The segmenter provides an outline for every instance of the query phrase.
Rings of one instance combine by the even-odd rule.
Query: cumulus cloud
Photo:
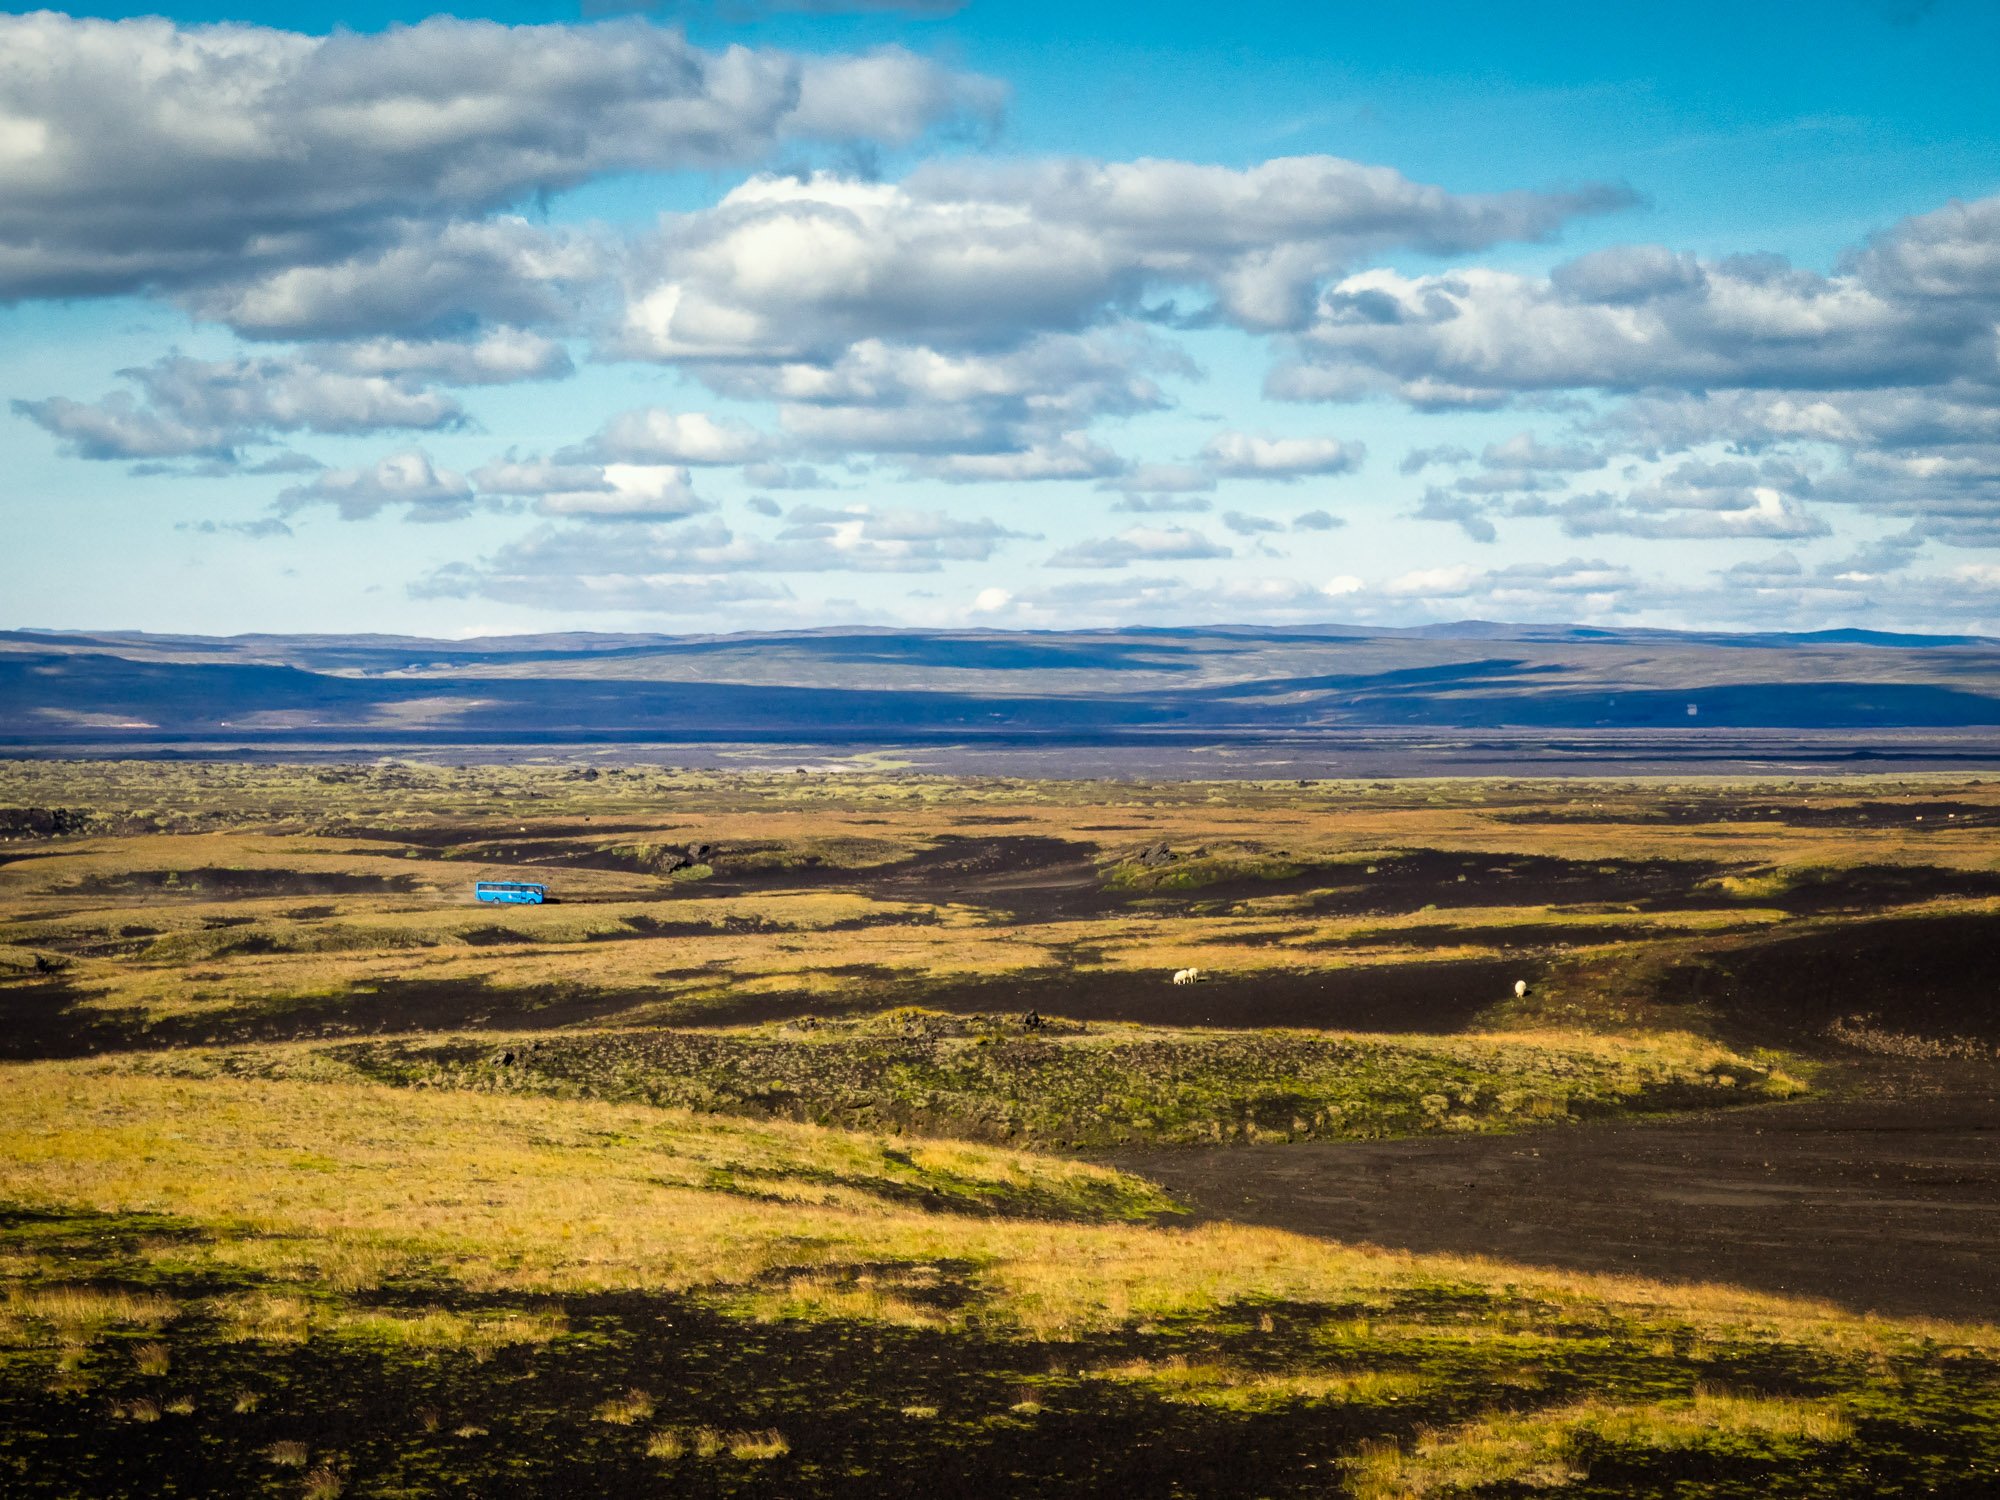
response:
[[[1119,472],[1124,461],[1097,442],[1076,434],[1066,434],[1054,440],[1034,442],[1025,448],[999,453],[954,453],[942,457],[912,460],[910,466],[912,472],[929,475],[949,483],[1014,483],[1095,479]]]
[[[271,357],[208,361],[172,354],[150,365],[119,371],[139,392],[116,392],[90,404],[61,397],[15,401],[12,408],[59,438],[69,453],[91,459],[152,459],[199,456],[229,461],[242,446],[270,441],[278,433],[360,434],[394,430],[440,430],[464,426],[467,416],[453,397],[393,377],[328,370],[304,359]]]
[[[538,458],[522,460],[507,458],[474,469],[470,477],[483,496],[533,499],[533,508],[540,514],[610,521],[645,521],[684,517],[709,508],[695,493],[686,467],[652,464],[554,462]]]
[[[1083,541],[1061,549],[1046,560],[1046,567],[1082,569],[1119,569],[1135,562],[1187,561],[1231,557],[1231,549],[1198,532],[1187,528],[1132,527],[1114,536]]]
[[[1085,435],[1093,420],[1159,409],[1168,403],[1154,373],[1187,370],[1185,357],[1143,329],[1124,325],[1077,335],[1039,335],[1005,351],[953,352],[865,339],[823,365],[799,360],[697,364],[697,372],[711,388],[736,399],[777,401],[781,430],[794,448],[831,458],[861,453],[892,456],[905,471],[959,481],[1087,478],[1120,473],[1125,465]]]
[[[788,512],[774,535],[747,535],[714,518],[674,523],[638,523],[614,529],[568,525],[545,525],[475,563],[455,563],[428,576],[416,590],[423,597],[479,597],[560,608],[665,607],[652,601],[683,599],[683,586],[710,600],[788,598],[788,590],[760,585],[724,592],[715,581],[735,575],[799,573],[929,573],[949,562],[984,562],[1005,542],[1022,536],[992,520],[931,511],[858,505],[846,507],[800,506]]]
[[[1436,486],[1427,488],[1411,515],[1415,519],[1446,522],[1459,526],[1470,539],[1481,543],[1493,543],[1497,538],[1498,530],[1488,515],[1488,505],[1479,499]]]
[[[896,184],[834,176],[752,178],[710,209],[668,217],[633,279],[621,347],[639,357],[828,360],[869,337],[950,350],[1007,347],[1036,332],[1077,332],[1155,292],[1189,289],[1210,298],[1218,316],[1257,329],[1291,328],[1307,322],[1318,285],[1365,253],[1397,244],[1446,252],[1550,235],[1572,216],[1624,205],[1628,196],[1604,188],[1564,194],[1455,195],[1385,169],[1328,157],[1299,157],[1239,170],[1173,161],[933,161]]]
[[[1544,445],[1530,432],[1523,431],[1502,442],[1487,445],[1479,457],[1481,473],[1456,481],[1459,488],[1482,492],[1531,491],[1546,487],[1551,481],[1566,482],[1568,476],[1605,467],[1606,455],[1584,446]]]
[[[1457,476],[1446,485],[1429,485],[1411,515],[1416,519],[1442,521],[1457,525],[1472,539],[1485,544],[1497,540],[1498,531],[1492,519],[1498,501],[1507,496],[1526,497],[1567,490],[1579,474],[1605,467],[1605,454],[1583,445],[1546,445],[1525,430],[1501,442],[1488,444],[1479,456],[1477,470]],[[1404,473],[1420,472],[1436,459],[1428,450],[1413,450],[1400,467]],[[1547,514],[1552,507],[1518,497],[1510,510],[1514,514]],[[1453,450],[1448,462],[1461,465],[1473,459],[1468,450]]]
[[[376,238],[360,249],[271,268],[249,257],[178,296],[195,316],[224,324],[249,339],[356,339],[386,335],[453,336],[486,323],[526,327],[565,324],[579,319],[593,289],[615,261],[615,249],[599,231],[550,227],[505,214],[484,220],[441,222],[406,218],[382,225]]]
[[[1112,511],[1142,514],[1193,514],[1206,513],[1212,509],[1213,503],[1206,495],[1177,493],[1159,494],[1128,494],[1111,504]]]
[[[398,236],[413,211],[430,220],[470,219],[613,172],[703,169],[750,164],[793,142],[836,139],[900,144],[951,118],[994,116],[1003,98],[997,83],[948,71],[899,49],[823,59],[738,47],[705,52],[676,31],[629,19],[596,25],[510,26],[440,17],[379,32],[313,36],[253,25],[182,26],[159,18],[106,21],[42,12],[0,18],[0,297],[98,295],[239,280],[245,270],[324,265]]]
[[[334,507],[343,520],[367,520],[392,507],[402,507],[405,520],[428,522],[458,520],[471,512],[475,498],[474,488],[464,475],[436,466],[424,451],[413,449],[391,455],[368,467],[325,469],[307,483],[282,491],[277,502],[282,515],[322,505]]]
[[[799,506],[788,513],[777,539],[783,556],[826,557],[828,566],[845,566],[864,571],[930,571],[947,561],[987,561],[1002,542],[1024,536],[988,518],[955,516],[945,512],[855,505],[845,507]]]
[[[1324,437],[1276,438],[1226,431],[1213,436],[1203,447],[1202,456],[1217,474],[1224,477],[1272,479],[1289,482],[1307,476],[1325,476],[1352,473],[1365,459],[1365,446]]]
[[[1135,464],[1100,484],[1099,489],[1117,490],[1130,497],[1152,496],[1160,498],[1214,491],[1217,485],[1216,475],[1209,466],[1187,463],[1146,462]],[[1138,505],[1130,508],[1143,509],[1149,507]]]
[[[1657,387],[1848,387],[1948,380],[1992,371],[1992,340],[1977,311],[1944,317],[1934,301],[1914,302],[1857,273],[1830,276],[1799,270],[1773,258],[1745,257],[1703,265],[1698,281],[1652,288],[1618,301],[1591,300],[1566,293],[1561,282],[1475,267],[1414,277],[1378,268],[1344,279],[1323,294],[1314,324],[1297,341],[1303,361],[1274,370],[1269,387],[1281,397],[1342,399],[1388,389],[1419,407],[1498,406],[1521,392],[1590,388],[1618,391]]]
[[[1398,465],[1398,472],[1406,476],[1420,473],[1433,464],[1456,465],[1472,462],[1474,455],[1470,450],[1453,443],[1409,449]]]
[[[1220,519],[1225,528],[1237,535],[1247,537],[1281,531],[1285,528],[1283,523],[1271,518],[1235,510],[1224,513]]]
[[[1573,558],[1553,563],[1522,563],[1485,571],[1463,563],[1408,571],[1385,582],[1378,591],[1389,599],[1433,601],[1455,609],[1474,599],[1487,608],[1516,609],[1533,616],[1552,604],[1559,610],[1577,607],[1577,601],[1594,598],[1606,603],[1640,586],[1641,581],[1630,569],[1601,560]]]
[[[1813,494],[1820,502],[1849,505],[1910,523],[1922,534],[1955,546],[2000,546],[2000,388],[1960,380],[1940,387],[1849,391],[1734,391],[1647,395],[1633,400],[1604,419],[1607,430],[1630,442],[1672,450],[1721,441],[1746,452],[1829,451],[1842,459],[1839,467],[1816,478]]]
[[[558,456],[612,462],[697,465],[728,465],[754,463],[766,455],[769,444],[764,436],[746,425],[718,420],[703,412],[676,412],[655,407],[625,412],[609,420],[591,440]]]
[[[574,372],[569,352],[559,341],[525,330],[502,326],[465,340],[381,337],[363,341],[319,345],[312,350],[312,362],[325,370],[404,381],[419,380],[455,386],[477,386],[564,378]]]
[[[1835,458],[1810,488],[1813,503],[1847,505],[1908,522],[1923,535],[1957,546],[2000,545],[2000,198],[1956,203],[1894,223],[1819,273],[1764,254],[1704,259],[1658,246],[1627,246],[1578,257],[1542,278],[1475,267],[1414,276],[1378,268],[1350,275],[1325,288],[1313,319],[1266,381],[1271,394],[1298,399],[1350,400],[1388,391],[1420,408],[1491,407],[1585,391],[1625,398],[1580,424],[1650,457],[1716,448]],[[1609,531],[1656,537],[1808,537],[1827,529],[1798,486],[1767,483],[1750,488],[1637,490],[1626,496],[1588,495],[1539,507],[1581,536]],[[1594,443],[1542,447],[1528,438],[1519,456],[1488,449],[1479,472],[1452,481],[1459,495],[1556,494],[1611,455]],[[1492,508],[1426,497],[1424,512],[1485,525]],[[1416,473],[1441,456],[1418,449],[1404,463]]]
[[[192,523],[184,522],[176,523],[176,530],[192,531],[203,535],[234,534],[253,540],[266,540],[295,535],[292,528],[287,523],[274,517],[267,517],[252,521],[219,521],[208,519]]]
[[[746,465],[742,472],[746,482],[765,489],[786,490],[816,490],[836,487],[834,482],[815,466],[804,464],[787,464],[775,461],[764,461]]]
[[[1019,625],[1093,623],[1109,625],[1143,623],[1183,624],[1189,621],[1275,620],[1303,622],[1324,620],[1351,580],[1338,577],[1323,587],[1296,578],[1256,576],[1197,581],[1157,575],[1133,575],[1107,579],[1076,580],[1023,591],[988,590],[981,595],[980,611]]]
[[[1568,500],[1555,509],[1567,534],[1581,537],[1613,533],[1652,538],[1809,538],[1828,534],[1831,528],[1795,494],[1763,481],[1748,464],[1709,465],[1685,463],[1657,483],[1632,490],[1620,498],[1598,492]]]
[[[692,575],[682,572],[653,575],[622,570],[583,574],[530,567],[512,571],[463,562],[443,566],[410,585],[407,592],[415,599],[480,599],[535,608],[566,611],[636,611],[673,616],[707,617],[722,609],[739,605],[767,606],[792,599],[792,591],[780,584],[738,576]]]

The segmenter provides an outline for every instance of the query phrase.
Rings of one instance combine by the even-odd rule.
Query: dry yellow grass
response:
[[[1588,1476],[1588,1464],[1579,1443],[1662,1452],[1686,1450],[1783,1452],[1788,1446],[1836,1444],[1853,1436],[1853,1422],[1836,1402],[1749,1396],[1699,1391],[1690,1400],[1634,1405],[1589,1400],[1525,1414],[1493,1416],[1420,1438],[1405,1451],[1388,1444],[1371,1447],[1352,1465],[1351,1488],[1357,1500],[1417,1500],[1434,1494],[1467,1492],[1484,1485],[1514,1484],[1532,1488],[1556,1488]]]
[[[1395,1403],[1418,1395],[1429,1383],[1415,1374],[1392,1371],[1305,1370],[1277,1373],[1178,1358],[1165,1361],[1136,1361],[1089,1371],[1093,1377],[1141,1385],[1170,1401],[1225,1410],[1246,1411],[1277,1408],[1304,1401],[1343,1404]]]
[[[1532,1302],[1552,1324],[1611,1318],[1673,1319],[1730,1338],[1813,1342],[1847,1350],[1907,1347],[1927,1338],[1965,1347],[2000,1348],[1994,1330],[1850,1316],[1818,1304],[1721,1288],[1528,1270],[1485,1261],[1344,1247],[1276,1231],[1217,1224],[1184,1229],[943,1215],[908,1206],[886,1189],[936,1169],[967,1179],[1101,1193],[1113,1173],[1080,1164],[955,1144],[905,1142],[885,1159],[885,1143],[838,1131],[732,1122],[629,1107],[352,1086],[140,1077],[97,1061],[7,1068],[10,1108],[0,1123],[0,1195],[17,1201],[176,1215],[241,1233],[206,1246],[161,1245],[152,1253],[162,1266],[219,1262],[290,1279],[359,1287],[420,1270],[477,1290],[681,1290],[745,1299],[750,1310],[789,1316],[898,1317],[912,1297],[893,1283],[865,1289],[815,1272],[851,1265],[971,1263],[976,1300],[944,1316],[1051,1338],[1167,1320],[1258,1301],[1389,1305],[1402,1289],[1454,1287]],[[1507,1338],[1506,1327],[1473,1325],[1466,1337]]]
[[[6,1287],[5,1301],[0,1303],[0,1343],[84,1344],[111,1328],[157,1329],[175,1313],[174,1304],[165,1298],[83,1286],[61,1285],[29,1285],[16,1281]],[[22,1275],[28,1267],[17,1263],[12,1274]]]
[[[616,999],[628,1020],[663,1020],[770,993],[852,1003],[890,974],[914,984],[940,984],[1052,970],[1257,972],[1497,956],[1485,938],[1514,925],[1558,923],[1577,957],[1635,927],[1657,937],[1771,927],[1789,919],[1767,904],[1816,870],[1901,863],[1982,872],[2000,869],[2000,853],[1984,828],[1952,825],[1798,826],[1779,820],[1673,824],[1648,816],[1661,798],[1728,793],[1829,810],[1873,798],[1949,796],[1975,807],[1995,805],[1994,786],[1962,779],[1902,777],[1815,784],[1457,782],[1125,785],[617,771],[588,782],[551,767],[384,767],[358,777],[285,768],[115,766],[0,767],[0,800],[99,806],[122,821],[166,830],[60,840],[39,856],[0,867],[0,978],[33,978],[36,943],[63,954],[64,982],[92,1011],[122,1023],[229,1019],[295,1006],[336,1007],[342,1023],[371,1030],[393,1014],[384,986],[412,982],[486,993],[517,1011],[578,991]],[[854,873],[961,836],[1058,838],[1105,863],[1155,841],[1324,870],[1326,882],[1365,881],[1366,861],[1408,848],[1493,857],[1554,853],[1578,862],[1693,858],[1738,868],[1712,886],[1712,908],[1665,913],[1494,906],[1360,918],[1302,914],[1299,893],[1242,897],[1166,921],[1142,909],[1074,922],[1017,922],[968,908],[874,899],[833,886],[723,898],[646,873],[496,864],[442,857],[453,838],[491,850],[546,837],[613,848],[718,841],[746,866],[819,858]],[[549,877],[574,904],[498,913],[468,904],[470,881],[489,873]],[[276,896],[199,890],[192,876],[199,871],[377,883],[374,890]],[[660,939],[633,935],[634,916],[696,929]],[[2000,903],[1939,897],[1909,909],[1994,911]],[[1517,822],[1517,818],[1580,813],[1614,822]],[[432,843],[403,848],[398,829]]]

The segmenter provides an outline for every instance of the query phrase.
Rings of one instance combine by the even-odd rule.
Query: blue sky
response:
[[[851,623],[1013,627],[1482,618],[1749,627],[2000,628],[2000,127],[1990,106],[2000,7],[1949,0],[1832,0],[1818,7],[1503,5],[740,4],[644,10],[493,6],[440,17],[399,5],[84,9],[0,16],[0,484],[12,624],[193,631],[378,630],[456,635],[552,629],[729,630]]]

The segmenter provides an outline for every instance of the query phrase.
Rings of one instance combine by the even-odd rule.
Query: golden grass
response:
[[[1535,1271],[1479,1260],[1343,1247],[1287,1233],[1214,1223],[1187,1230],[934,1214],[866,1189],[867,1181],[920,1181],[927,1159],[963,1174],[1052,1185],[1117,1177],[1100,1168],[969,1146],[903,1143],[909,1166],[885,1157],[884,1143],[838,1131],[720,1121],[640,1108],[349,1086],[138,1077],[95,1062],[8,1067],[9,1112],[0,1121],[0,1195],[15,1201],[177,1215],[230,1231],[210,1245],[159,1245],[151,1254],[164,1269],[224,1268],[306,1282],[340,1267],[354,1286],[422,1272],[480,1291],[681,1290],[762,1300],[771,1315],[903,1318],[920,1288],[890,1278],[865,1289],[833,1272],[838,1266],[970,1264],[973,1302],[925,1316],[1055,1338],[1213,1313],[1231,1305],[1293,1301],[1382,1306],[1409,1289],[1459,1288],[1537,1307],[1551,1326],[1637,1318],[1687,1323],[1712,1336],[1861,1350],[1904,1349],[1928,1339],[1965,1348],[2000,1349],[1994,1329],[1854,1317],[1818,1304],[1712,1286],[1670,1286],[1627,1278]],[[753,1178],[755,1196],[718,1185],[725,1170]],[[1464,1335],[1507,1341],[1508,1328],[1471,1323]]]
[[[726,1440],[727,1450],[731,1457],[744,1461],[764,1461],[782,1456],[790,1451],[790,1444],[776,1428],[734,1432]]]
[[[1247,1370],[1229,1365],[1176,1358],[1164,1361],[1136,1361],[1091,1370],[1092,1377],[1138,1384],[1169,1401],[1232,1411],[1269,1410],[1298,1403],[1381,1404],[1409,1400],[1424,1391],[1428,1384],[1421,1376],[1399,1371],[1306,1370],[1280,1373]]]
[[[611,1399],[599,1405],[593,1414],[596,1420],[609,1424],[625,1426],[636,1424],[651,1418],[657,1408],[653,1395],[635,1387],[623,1396]]]
[[[1356,1500],[1406,1500],[1506,1483],[1533,1488],[1556,1488],[1587,1477],[1590,1446],[1666,1451],[1783,1451],[1787,1446],[1837,1444],[1853,1436],[1852,1419],[1834,1402],[1697,1391],[1690,1400],[1634,1405],[1588,1400],[1528,1413],[1490,1416],[1446,1431],[1422,1436],[1406,1451],[1387,1444],[1369,1446],[1352,1465],[1350,1483]]]
[[[1960,825],[1788,826],[1782,821],[1673,825],[1648,816],[1662,798],[1728,792],[1824,810],[1860,800],[1948,796],[1976,807],[1999,803],[1993,784],[1941,776],[1812,782],[1498,782],[1125,784],[613,771],[587,782],[561,768],[389,766],[347,775],[285,767],[24,766],[0,767],[0,799],[102,807],[122,821],[166,830],[54,841],[37,857],[0,866],[0,911],[0,981],[35,978],[30,946],[44,941],[64,956],[66,984],[120,1019],[202,1019],[336,1000],[372,1030],[384,980],[487,987],[505,1004],[531,1009],[553,990],[632,996],[632,1017],[689,1014],[722,997],[784,992],[851,1002],[877,982],[854,977],[868,965],[923,984],[1017,975],[1073,962],[1130,973],[1198,966],[1218,973],[1431,960],[1442,952],[1428,936],[1398,947],[1397,933],[1448,924],[1456,957],[1496,956],[1482,935],[1529,923],[1566,928],[1570,947],[1588,952],[1601,929],[1639,926],[1658,939],[1770,926],[1791,919],[1757,902],[1784,895],[1814,871],[1899,862],[1987,872],[2000,867],[1988,830]],[[1498,906],[1353,918],[1301,916],[1298,892],[1238,900],[1168,920],[1143,909],[1080,922],[1018,923],[966,908],[872,899],[835,885],[721,898],[641,872],[491,866],[393,842],[398,827],[500,850],[544,836],[617,848],[721,842],[740,868],[818,857],[853,872],[933,846],[941,836],[1025,835],[1065,839],[1104,864],[1153,842],[1237,852],[1254,867],[1321,869],[1328,884],[1367,883],[1365,860],[1412,848],[1495,857],[1549,853],[1580,861],[1694,858],[1737,867],[1717,884],[1713,909],[1659,914]],[[410,882],[408,891],[236,898],[186,887],[89,890],[78,883],[201,869]],[[495,913],[469,904],[466,887],[479,875],[540,869],[573,904]],[[694,925],[687,935],[602,942],[636,916]],[[1630,820],[1600,824],[1509,821],[1581,809]],[[495,931],[520,939],[499,948],[467,941]],[[374,839],[339,831],[344,822],[380,828]],[[1950,901],[1917,903],[1924,909],[1971,909]]]
[[[211,1298],[206,1305],[226,1341],[298,1345],[322,1338],[357,1340],[377,1345],[433,1350],[450,1349],[489,1353],[500,1348],[547,1343],[567,1332],[566,1320],[558,1313],[491,1311],[468,1313],[434,1307],[416,1310],[357,1308],[331,1300],[260,1289]]]
[[[759,1462],[781,1457],[790,1451],[789,1441],[776,1429],[723,1431],[713,1427],[669,1427],[654,1433],[647,1442],[648,1456],[672,1462],[690,1456],[711,1460],[724,1455],[743,1462]]]
[[[6,1287],[4,1302],[0,1302],[0,1344],[83,1344],[112,1328],[158,1328],[175,1316],[175,1304],[162,1297],[82,1286],[58,1285],[29,1286],[16,1282]]]

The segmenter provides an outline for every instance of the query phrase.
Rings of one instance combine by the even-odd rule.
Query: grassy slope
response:
[[[1127,1144],[1363,1138],[1434,1131],[1502,1130],[1654,1109],[1786,1098],[1803,1086],[1775,1065],[1680,1033],[1611,1038],[1581,1032],[1385,1037],[1297,1031],[1226,1032],[1050,1022],[1034,1030],[1015,1019],[972,1019],[908,1009],[868,1018],[693,1031],[647,1029],[427,1037],[149,1054],[131,1066],[188,1076],[351,1078],[417,1087],[616,1100],[1070,1150]]]
[[[1161,1207],[1144,1185],[1095,1168],[1006,1153],[610,1105],[317,1083],[147,1077],[101,1062],[15,1067],[0,1137],[0,1196],[54,1216],[83,1209],[148,1226],[92,1278],[22,1237],[10,1263],[8,1381],[61,1392],[65,1411],[113,1396],[113,1422],[147,1422],[181,1400],[186,1421],[226,1443],[231,1408],[198,1377],[218,1346],[279,1351],[304,1341],[464,1371],[482,1350],[526,1347],[551,1375],[581,1356],[589,1296],[690,1297],[726,1328],[851,1326],[861,1335],[844,1377],[859,1402],[873,1381],[899,1387],[861,1329],[922,1330],[1020,1373],[1006,1421],[1031,1427],[1112,1398],[1199,1409],[1226,1423],[1268,1412],[1336,1412],[1317,1450],[1379,1493],[1420,1492],[1428,1474],[1478,1475],[1477,1455],[1498,1443],[1489,1478],[1521,1473],[1490,1402],[1584,1433],[1627,1465],[1716,1453],[1828,1478],[1893,1451],[1898,1471],[1919,1480],[1957,1474],[1968,1434],[2000,1435],[2000,1337],[1991,1330],[1857,1318],[1824,1307],[1720,1289],[1536,1272],[1489,1262],[1377,1252],[1222,1224],[1184,1230],[1124,1221]],[[546,1419],[585,1426],[634,1464],[655,1444],[675,1452],[682,1395],[642,1391],[644,1413],[622,1424],[596,1415],[615,1390],[577,1411],[565,1395]],[[1764,1412],[1690,1431],[1679,1417],[1710,1386],[1747,1384],[1811,1392],[1810,1422]],[[806,1491],[824,1488],[811,1405],[766,1394],[751,1405],[790,1445],[780,1462]],[[237,1357],[237,1395],[305,1409],[306,1395]],[[1409,1444],[1398,1470],[1362,1440],[1408,1436],[1419,1414],[1457,1436]],[[404,1432],[350,1440],[371,1452],[427,1440],[407,1417]],[[1542,1431],[1521,1440],[1575,1463],[1578,1448]],[[1097,1217],[1088,1224],[1017,1215],[1042,1204]],[[986,1433],[999,1412],[940,1414]],[[1588,1399],[1612,1414],[1586,1421],[1570,1408]],[[780,1368],[756,1367],[738,1399]],[[516,1383],[506,1401],[545,1400]]]

